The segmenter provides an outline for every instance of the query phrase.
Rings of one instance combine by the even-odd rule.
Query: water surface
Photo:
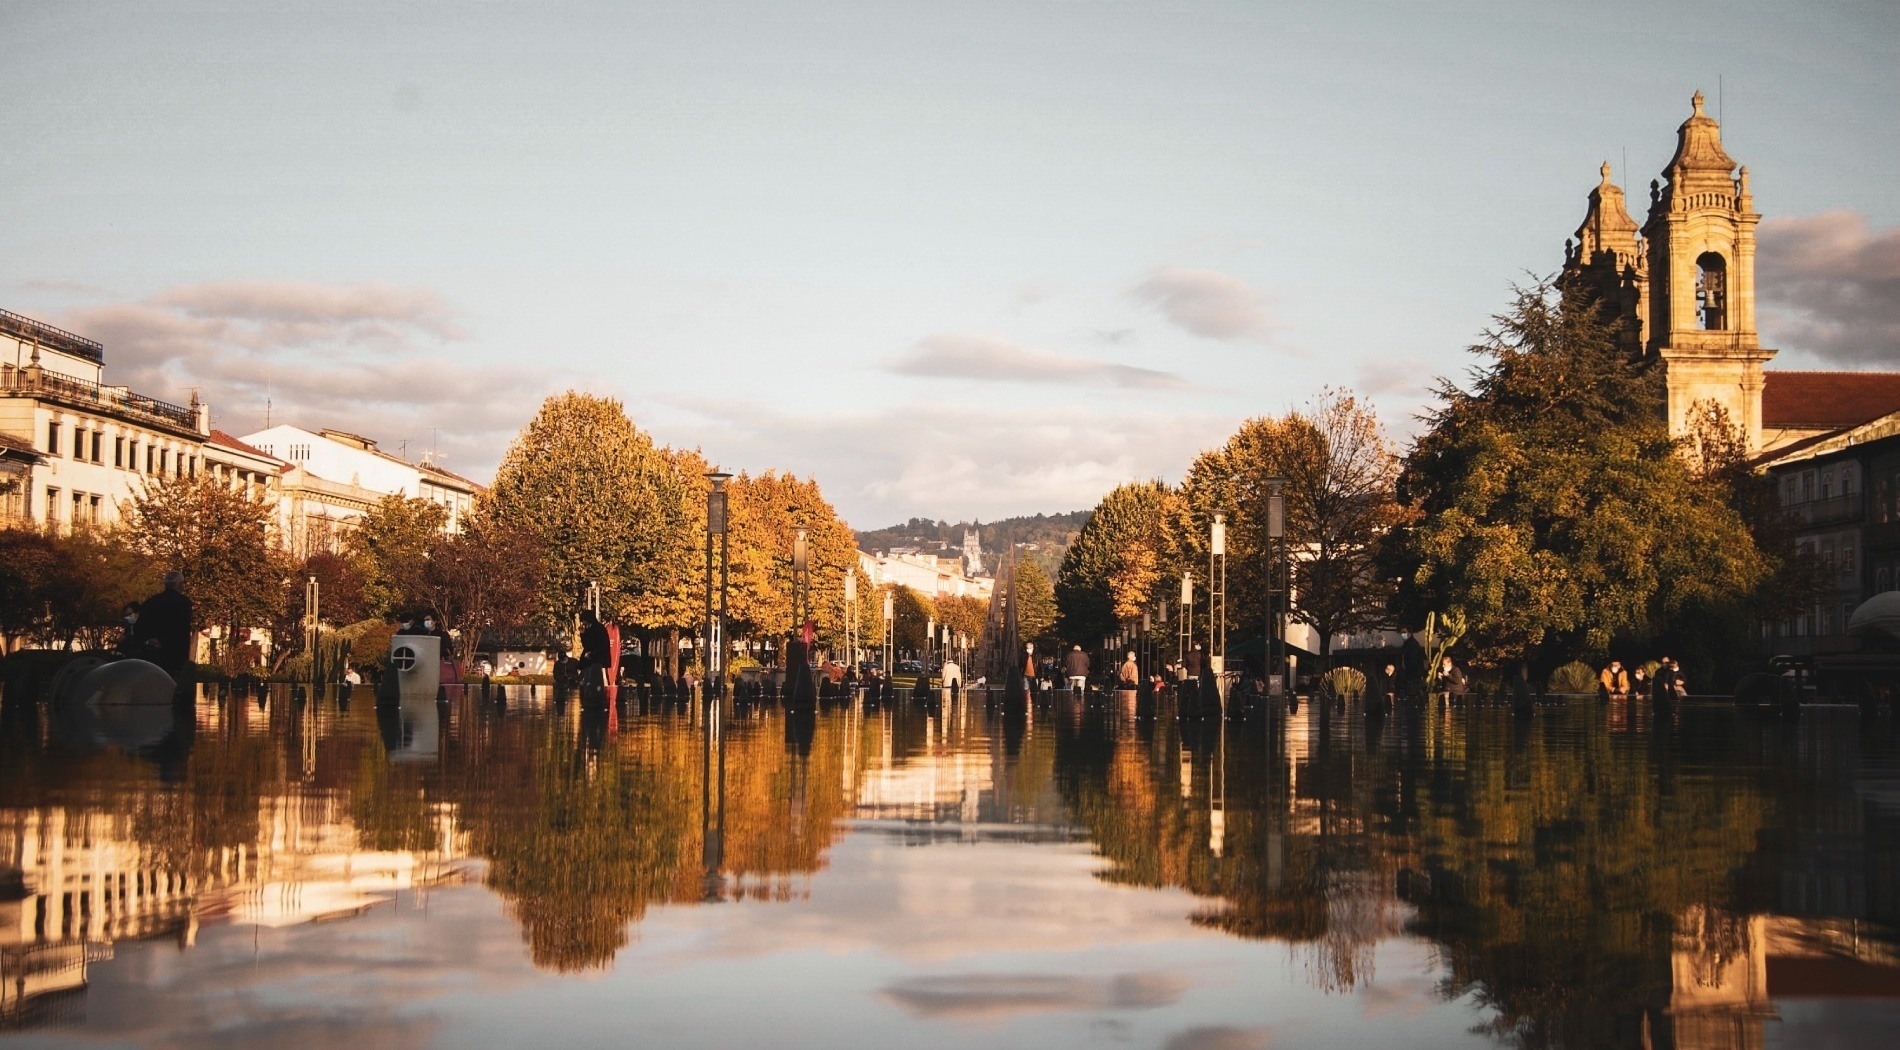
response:
[[[1900,752],[1892,720],[1817,707],[1793,723],[1693,705],[1659,720],[1643,705],[1430,709],[1376,720],[1310,706],[1262,720],[1181,722],[1167,701],[1056,699],[1010,714],[983,697],[934,705],[833,705],[803,717],[768,706],[622,705],[602,712],[513,690],[504,702],[474,694],[379,711],[370,693],[299,700],[281,689],[259,698],[205,696],[153,747],[74,746],[37,704],[9,704],[0,752],[0,1042],[25,1046],[965,1046],[1886,1046],[1900,1013]]]

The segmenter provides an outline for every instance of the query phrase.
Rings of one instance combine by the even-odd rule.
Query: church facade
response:
[[[1685,437],[1713,415],[1739,431],[1757,467],[1772,479],[1802,549],[1813,555],[1821,575],[1817,605],[1792,620],[1765,628],[1777,651],[1815,652],[1852,647],[1846,628],[1853,611],[1871,595],[1900,587],[1900,372],[1792,371],[1765,368],[1777,351],[1761,345],[1756,325],[1756,228],[1759,222],[1747,174],[1722,148],[1719,123],[1705,113],[1703,95],[1696,93],[1670,162],[1649,188],[1649,206],[1642,224],[1634,221],[1606,162],[1588,199],[1585,219],[1566,248],[1564,276],[1588,283],[1617,316],[1619,337],[1629,353],[1658,360],[1666,377],[1668,422],[1672,435]]]

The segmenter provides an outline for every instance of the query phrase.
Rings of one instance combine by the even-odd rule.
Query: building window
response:
[[[48,455],[58,455],[60,451],[60,424],[55,421],[49,421],[47,429],[46,448]]]
[[[1702,254],[1696,261],[1697,266],[1696,297],[1699,325],[1701,329],[1714,331],[1728,329],[1726,310],[1726,262],[1719,253],[1710,252]]]
[[[126,440],[122,435],[115,437],[115,451],[114,464],[115,468],[123,468],[125,464],[125,454]]]
[[[102,520],[101,516],[102,506],[102,496],[96,494],[90,496],[88,502],[88,520],[95,522]]]
[[[46,491],[46,520],[50,523],[56,522],[61,490],[56,487],[48,487]]]
[[[1829,470],[1821,472],[1819,480],[1818,498],[1822,500],[1831,499],[1833,491],[1833,472]]]
[[[155,472],[156,460],[156,447],[148,443],[145,447],[145,458],[144,473],[151,474]]]
[[[1842,538],[1840,551],[1841,571],[1845,574],[1854,574],[1857,570],[1857,544],[1853,538]]]

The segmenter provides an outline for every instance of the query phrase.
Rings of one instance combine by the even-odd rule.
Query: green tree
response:
[[[1039,651],[1053,652],[1055,643],[1054,631],[1059,614],[1054,585],[1039,562],[1027,559],[1017,562],[1014,593],[1018,602],[1017,615],[1017,630],[1023,641],[1036,643]],[[973,646],[978,635],[972,632]]]
[[[1138,617],[1159,592],[1165,543],[1164,524],[1173,507],[1171,492],[1159,480],[1121,484],[1104,497],[1067,551],[1054,585],[1061,636],[1084,645],[1113,632],[1119,624]]]
[[[66,534],[29,527],[0,528],[0,638],[64,643],[77,647],[115,643],[122,628],[122,610],[126,603],[141,599],[156,589],[156,574],[151,560],[114,534],[81,528]]]
[[[183,591],[191,598],[197,623],[222,627],[225,652],[231,652],[239,628],[261,627],[272,623],[286,600],[284,583],[290,567],[285,554],[271,541],[270,526],[276,512],[273,503],[206,473],[194,477],[178,476],[149,480],[143,492],[132,501],[129,527],[135,546],[165,569],[176,568],[184,573]]]
[[[932,599],[921,592],[900,583],[892,587],[894,594],[894,633],[895,645],[899,651],[922,651],[925,647],[925,632],[930,621],[935,618],[936,612]],[[880,593],[877,601],[883,601]]]
[[[1544,283],[1523,290],[1473,351],[1481,360],[1468,391],[1444,380],[1428,428],[1405,460],[1398,491],[1420,517],[1415,525],[1392,533],[1388,565],[1407,582],[1402,596],[1415,619],[1429,609],[1462,609],[1477,647],[1497,659],[1530,659],[1538,678],[1569,657],[1599,654],[1618,638],[1648,639],[1686,619],[1745,600],[1764,576],[1763,559],[1719,487],[1692,471],[1664,426],[1660,373],[1623,353],[1596,308],[1582,297]]]
[[[361,587],[363,597],[372,612],[387,614],[412,607],[425,601],[428,589],[425,580],[429,548],[448,523],[448,510],[436,502],[398,493],[382,496],[346,537],[346,548],[363,581]]]
[[[632,613],[639,598],[676,586],[684,568],[680,563],[692,546],[688,530],[686,486],[677,469],[625,415],[620,401],[571,391],[550,397],[514,441],[498,470],[489,507],[498,524],[530,536],[542,552],[544,569],[536,607],[538,621],[553,629],[566,626],[590,582],[599,584],[604,607]]]

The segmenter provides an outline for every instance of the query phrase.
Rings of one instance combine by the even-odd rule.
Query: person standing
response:
[[[183,573],[173,569],[165,574],[161,591],[141,602],[137,633],[139,655],[165,670],[176,683],[185,683],[185,671],[190,661],[193,612],[191,600],[182,592]]]
[[[591,609],[581,610],[580,617],[582,625],[581,641],[580,674],[582,685],[589,687],[604,685],[603,675],[610,663],[610,638],[605,626]]]
[[[1072,645],[1070,653],[1066,656],[1064,667],[1070,689],[1079,694],[1085,692],[1090,668],[1089,656],[1083,651],[1081,645]]]
[[[1203,660],[1202,646],[1198,643],[1184,656],[1182,667],[1182,679],[1184,683],[1191,682],[1197,685],[1202,672]]]
[[[1119,688],[1125,690],[1138,688],[1140,684],[1140,673],[1134,651],[1128,651],[1116,674]]]
[[[1426,669],[1426,655],[1422,645],[1408,629],[1401,629],[1402,642],[1399,656],[1398,667],[1403,695],[1409,699],[1422,696]]]

